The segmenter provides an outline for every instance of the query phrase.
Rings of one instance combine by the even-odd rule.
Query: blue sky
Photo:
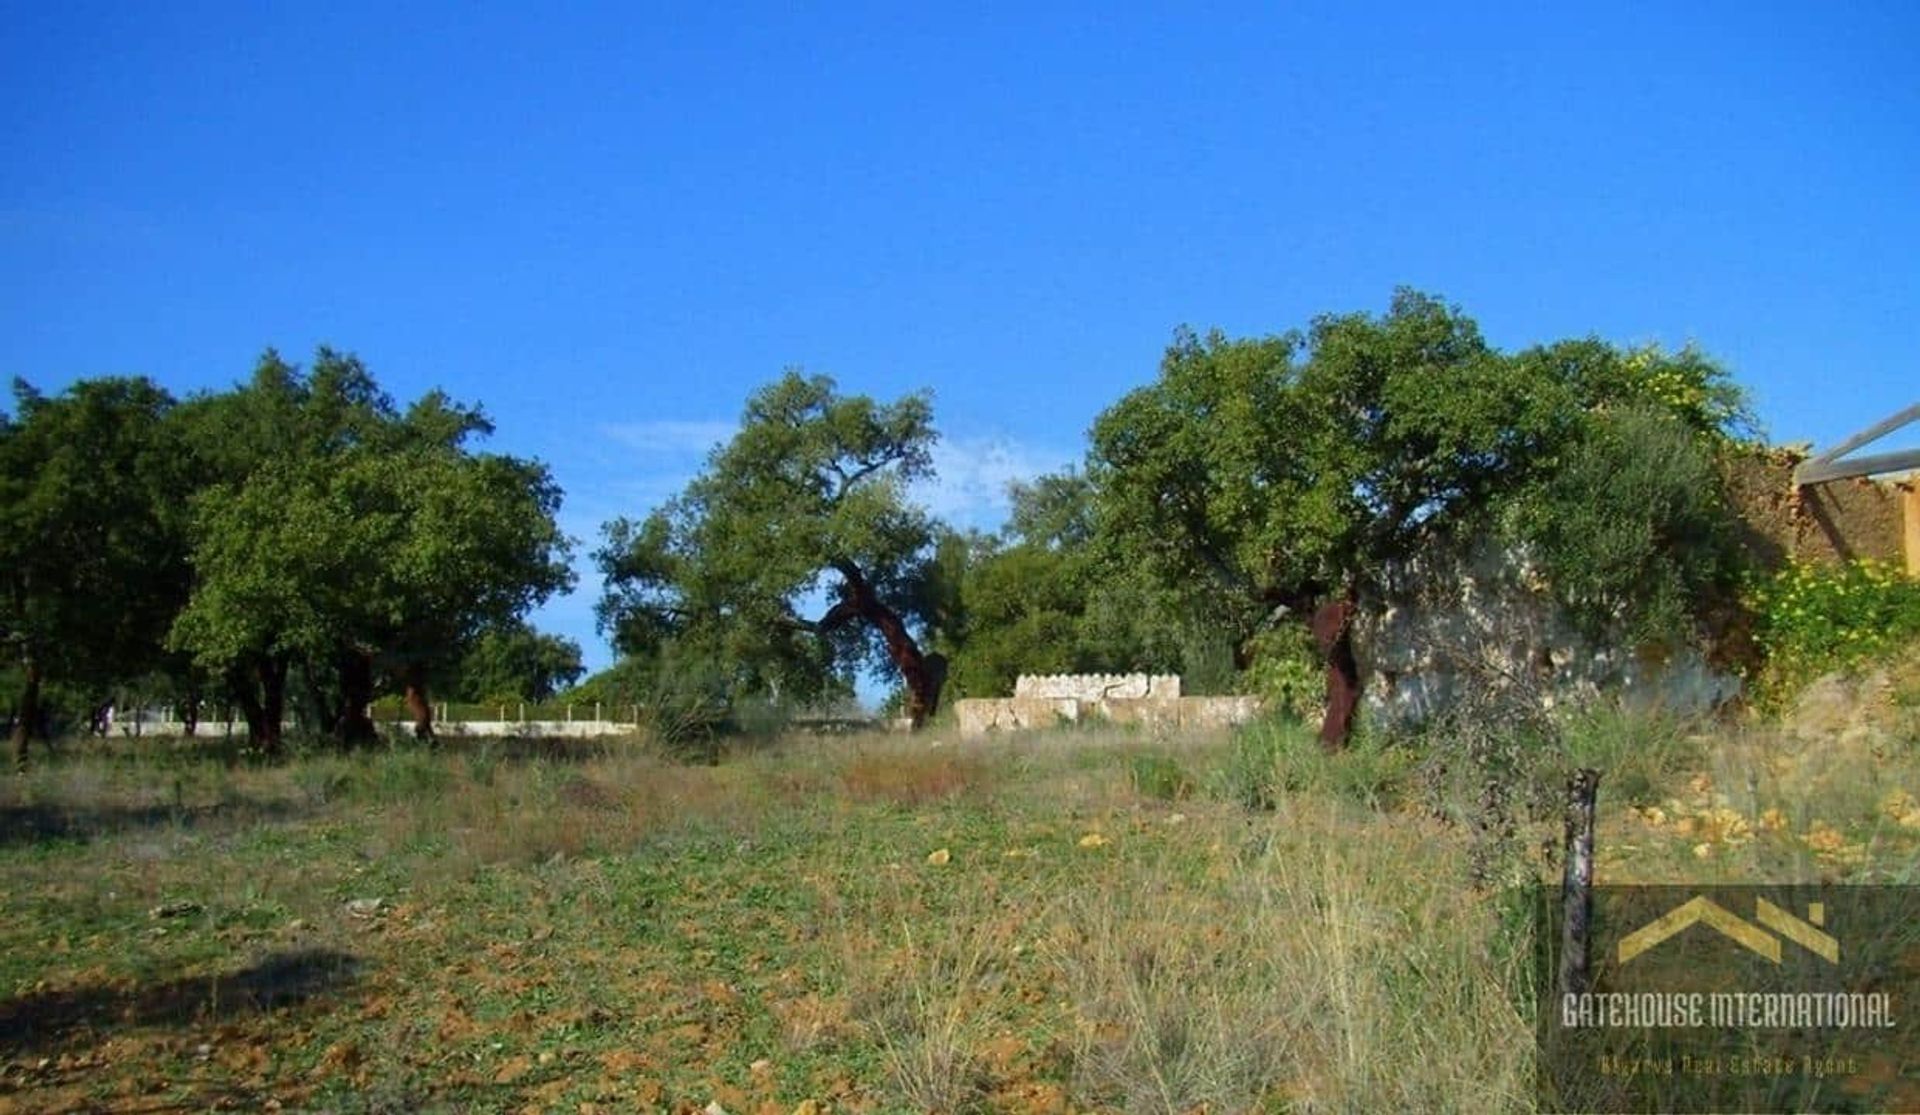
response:
[[[754,387],[797,365],[882,397],[931,386],[944,441],[935,510],[977,526],[997,523],[1003,481],[1077,459],[1095,413],[1148,379],[1177,324],[1255,335],[1295,327],[1324,310],[1382,310],[1396,284],[1454,299],[1503,347],[1593,332],[1617,341],[1699,342],[1751,388],[1775,440],[1827,443],[1920,397],[1920,9],[1908,4],[1470,5],[1200,5],[791,6],[1,3],[0,15],[0,372],[52,390],[82,376],[144,372],[180,393],[236,382],[267,345],[302,360],[321,342],[357,352],[403,401],[437,385],[485,406],[500,428],[490,447],[547,460],[568,492],[565,525],[584,541],[582,589],[536,617],[608,660],[590,620],[596,586],[584,558],[605,518],[643,513],[682,484]]]

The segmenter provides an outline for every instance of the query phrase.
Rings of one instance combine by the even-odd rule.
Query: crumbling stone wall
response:
[[[1133,724],[1201,730],[1220,729],[1247,722],[1260,714],[1261,700],[1248,696],[1182,696],[1179,676],[1134,674],[1025,676],[1018,679],[1014,698],[964,699],[953,702],[956,724],[961,738],[977,738],[991,732],[1041,729],[1096,719],[1118,724]]]
[[[1684,711],[1707,711],[1738,694],[1742,685],[1736,672],[1689,648],[1660,659],[1635,653],[1583,635],[1556,603],[1545,580],[1521,554],[1485,546],[1468,558],[1432,554],[1394,570],[1390,600],[1365,602],[1355,626],[1356,653],[1364,680],[1362,703],[1369,716],[1392,723],[1418,722],[1449,707],[1471,687],[1517,690],[1544,707],[1588,702],[1604,691],[1633,703]]]
[[[1729,496],[1746,526],[1748,548],[1764,566],[1777,566],[1789,560],[1832,562],[1872,559],[1899,565],[1904,562],[1902,490],[1896,482],[1858,478],[1815,485],[1796,491],[1791,483],[1794,469],[1810,455],[1803,447],[1761,447],[1734,456],[1725,464]]]
[[[1022,675],[1017,678],[1014,693],[1015,698],[1049,698],[1094,701],[1116,699],[1181,698],[1181,678],[1176,675],[1133,674]]]

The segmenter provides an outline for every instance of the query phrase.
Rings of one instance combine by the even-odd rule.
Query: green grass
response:
[[[1192,1111],[1530,1110],[1532,1077],[1527,952],[1503,897],[1465,886],[1468,837],[1417,806],[1414,756],[1385,741],[1327,757],[1305,729],[1273,722],[1220,741],[1081,730],[978,743],[932,738],[787,739],[710,766],[675,763],[629,743],[574,754],[476,741],[249,766],[181,749],[71,748],[0,791],[0,1112],[262,1108],[353,1111],[698,1110],[717,1100],[727,1111]],[[1810,773],[1780,765],[1784,745],[1760,733],[1632,747],[1645,729],[1595,723],[1569,747],[1641,790],[1604,800],[1602,880],[1718,878],[1762,870],[1795,877],[1910,878],[1920,835],[1881,805],[1914,769],[1876,756]],[[1702,834],[1641,813],[1670,800],[1687,815],[1716,807],[1696,779],[1738,788],[1755,833],[1694,854]],[[1834,826],[1839,852],[1805,838],[1817,822]],[[1768,807],[1794,812],[1778,831],[1759,827]],[[364,918],[349,903],[380,900]]]

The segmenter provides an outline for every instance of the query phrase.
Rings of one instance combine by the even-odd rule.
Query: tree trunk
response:
[[[32,734],[39,728],[42,714],[41,705],[42,670],[36,658],[28,656],[23,660],[24,680],[11,736],[16,769],[25,773],[29,760],[29,745]]]
[[[850,563],[837,563],[835,567],[843,577],[842,598],[819,626],[829,629],[853,615],[873,626],[882,636],[889,658],[900,673],[906,696],[905,712],[913,730],[919,730],[937,710],[939,695],[945,679],[945,658],[939,655],[925,656],[899,616],[879,599],[858,569]]]
[[[1351,732],[1353,718],[1361,693],[1359,674],[1352,641],[1352,621],[1356,605],[1350,594],[1347,598],[1324,602],[1313,614],[1311,628],[1317,649],[1324,661],[1326,673],[1326,708],[1319,736],[1324,749],[1337,752],[1345,747]]]
[[[299,672],[307,708],[305,718],[315,732],[334,732],[341,716],[322,687],[320,676],[309,656]]]
[[[430,740],[435,738],[432,707],[429,699],[426,667],[419,663],[409,663],[404,670],[404,682],[405,702],[413,720],[413,735],[418,740]]]
[[[258,732],[256,737],[254,723],[249,723],[250,741],[269,757],[279,757],[282,751],[283,721],[285,709],[285,688],[288,666],[285,658],[270,656],[260,660],[257,671],[261,689],[261,697],[258,709]]]
[[[339,743],[348,747],[376,742],[378,738],[377,729],[369,714],[369,706],[373,699],[374,684],[372,659],[369,654],[353,648],[344,648],[339,655],[339,681],[341,693],[341,705],[334,724],[334,731]]]
[[[183,730],[186,737],[195,737],[199,716],[200,693],[196,684],[189,682],[186,688],[182,708]]]
[[[265,735],[265,720],[257,690],[255,675],[245,668],[237,666],[229,670],[227,678],[227,688],[233,704],[238,706],[246,726],[249,747],[258,746]]]

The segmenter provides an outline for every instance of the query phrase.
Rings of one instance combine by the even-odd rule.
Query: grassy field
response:
[[[1476,839],[1466,803],[1416,753],[1375,743],[1327,760],[1300,729],[1267,723],[1233,737],[1182,739],[1095,729],[963,745],[949,734],[787,741],[710,767],[676,764],[635,743],[580,752],[476,742],[243,766],[156,744],[79,747],[0,788],[0,1111],[502,1111],[953,1112],[1524,1111],[1532,1108],[1530,925],[1509,889],[1467,884]],[[1920,747],[1859,738],[1814,751],[1771,729],[1715,730],[1616,715],[1588,717],[1567,734],[1564,759],[1603,766],[1600,881],[1913,880],[1920,857]],[[1551,875],[1556,822],[1520,810],[1493,860],[1505,882]]]

